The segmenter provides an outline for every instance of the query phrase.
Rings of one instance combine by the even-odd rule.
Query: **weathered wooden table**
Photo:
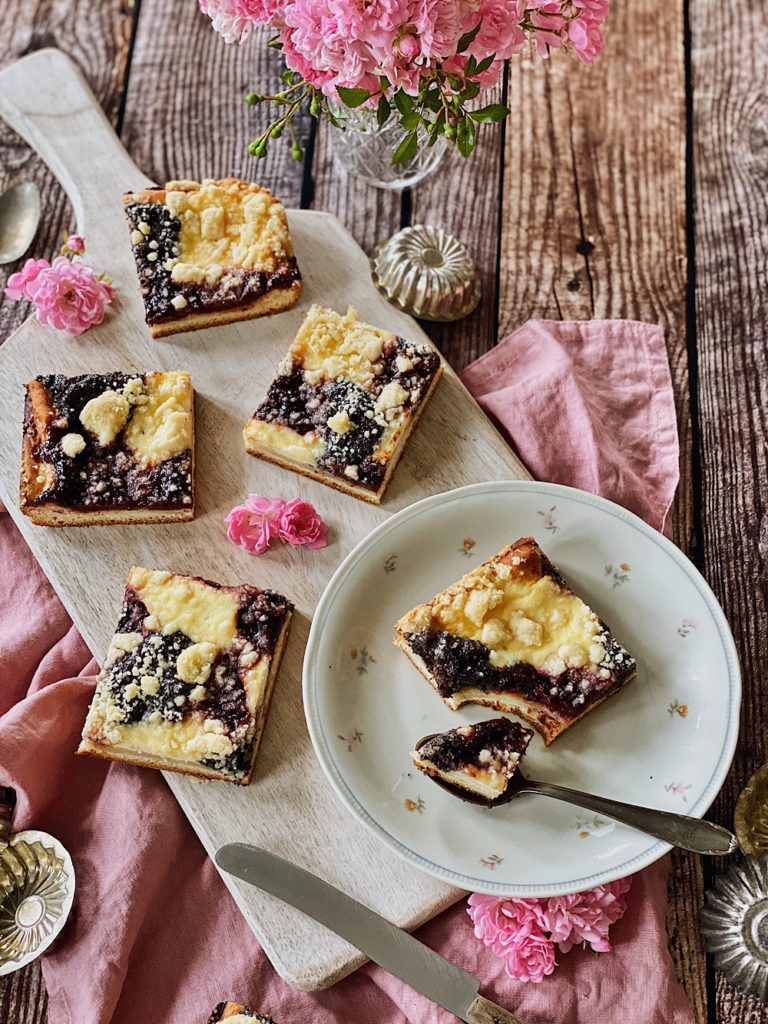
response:
[[[607,52],[592,71],[556,55],[550,63],[514,61],[498,93],[513,112],[504,127],[484,129],[478,150],[469,162],[453,153],[437,175],[404,195],[375,191],[347,178],[335,168],[326,131],[304,123],[307,157],[303,165],[292,162],[287,146],[274,145],[267,161],[256,164],[244,150],[253,132],[252,111],[239,100],[247,90],[275,91],[280,64],[255,43],[227,48],[191,0],[58,0],[6,0],[0,25],[0,61],[10,61],[43,46],[58,46],[78,62],[135,162],[155,179],[233,175],[260,180],[287,204],[332,211],[367,249],[408,222],[441,223],[469,244],[483,276],[484,300],[469,320],[428,329],[453,365],[463,367],[528,318],[636,318],[663,324],[675,388],[681,445],[681,482],[675,506],[675,540],[701,568],[723,604],[740,648],[745,685],[741,743],[729,778],[711,814],[728,825],[736,796],[750,772],[768,758],[768,735],[762,721],[768,702],[760,659],[766,640],[768,525],[766,358],[768,231],[768,158],[766,8],[763,0],[640,0],[617,5],[610,17]],[[698,909],[717,866],[677,854],[670,888],[670,949],[699,1021],[768,1024],[768,1009],[737,994],[713,971],[704,954],[697,926]],[[45,213],[32,252],[50,258],[74,222],[65,197],[43,164],[0,123],[0,187],[31,178],[41,186]],[[0,1024],[38,1024],[46,1019],[46,996],[37,964],[0,981]],[[28,314],[21,304],[2,302],[0,339]]]

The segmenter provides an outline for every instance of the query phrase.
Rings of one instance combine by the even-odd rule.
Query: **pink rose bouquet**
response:
[[[274,539],[297,546],[304,545],[313,550],[327,546],[327,529],[322,519],[310,503],[295,499],[286,502],[281,498],[270,499],[256,494],[250,494],[243,505],[235,506],[226,517],[229,539],[243,547],[251,554],[263,554]]]
[[[609,952],[611,947],[608,935],[611,925],[623,916],[627,905],[624,897],[631,885],[630,879],[626,878],[579,893],[541,899],[503,898],[473,893],[469,898],[468,912],[474,924],[475,935],[497,955],[504,959],[506,972],[512,979],[540,982],[556,968],[555,945],[565,954],[576,944],[587,942],[595,952]]]
[[[4,295],[15,301],[26,299],[34,304],[39,321],[76,337],[104,320],[106,307],[114,297],[113,287],[78,257],[70,259],[61,254],[51,263],[44,259],[28,259],[20,271],[9,276]],[[81,247],[76,251],[84,251],[84,243],[80,236],[72,235],[67,242],[69,252],[75,251],[70,243]]]
[[[569,51],[590,66],[603,48],[602,27],[608,13],[609,0],[199,0],[201,8],[228,43],[245,41],[256,27],[269,27],[272,33],[269,45],[282,50],[287,68],[282,77],[285,88],[275,95],[248,94],[245,101],[252,105],[267,101],[274,106],[274,114],[265,130],[249,145],[252,156],[265,156],[269,141],[289,129],[296,159],[304,155],[293,125],[295,115],[306,106],[314,117],[325,115],[335,124],[338,106],[371,108],[380,126],[396,117],[405,133],[393,156],[394,164],[409,160],[416,152],[419,135],[425,133],[431,145],[442,135],[454,142],[465,157],[473,151],[478,126],[503,119],[509,110],[499,103],[482,104],[481,93],[498,82],[504,61],[522,52],[527,45],[541,57],[548,57],[553,48]]]

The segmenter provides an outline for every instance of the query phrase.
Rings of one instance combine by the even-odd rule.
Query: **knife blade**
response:
[[[469,1024],[523,1024],[516,1016],[478,995],[479,984],[476,978],[446,960],[428,947],[369,908],[307,871],[263,849],[240,843],[224,845],[216,852],[215,861],[220,868],[288,903],[346,940],[390,973]]]

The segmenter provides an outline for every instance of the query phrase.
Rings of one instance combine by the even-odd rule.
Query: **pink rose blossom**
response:
[[[626,878],[579,893],[541,899],[506,899],[480,894],[472,894],[469,898],[468,912],[474,924],[475,935],[498,956],[504,958],[506,971],[513,979],[539,982],[555,969],[554,948],[556,943],[562,953],[567,953],[576,943],[587,942],[595,952],[608,952],[611,948],[608,936],[610,926],[624,915],[627,905],[624,897],[632,882]]]
[[[41,272],[50,268],[50,263],[44,259],[28,259],[20,271],[10,275],[4,292],[7,297],[15,301],[23,299],[31,299],[29,289]]]
[[[21,272],[10,276],[5,292],[8,297],[18,300],[23,297],[33,301],[40,322],[64,331],[73,336],[78,336],[89,328],[103,321],[106,308],[114,296],[114,289],[81,260],[58,255],[51,264],[44,260],[28,260]]]
[[[282,498],[270,499],[254,494],[249,494],[245,505],[235,506],[226,517],[229,539],[245,548],[249,553],[260,555],[266,551],[272,539],[279,537],[279,520],[285,504]]]
[[[572,0],[574,6],[580,15],[568,22],[568,37],[573,49],[581,61],[588,65],[592,65],[599,54],[603,51],[604,43],[601,28],[609,12],[609,0]]]
[[[43,270],[28,287],[28,294],[35,305],[40,322],[64,331],[73,336],[78,336],[92,326],[99,324],[104,320],[106,307],[112,300],[115,292],[110,285],[98,277],[94,271],[79,259],[71,260],[63,256],[57,256],[49,268]]]
[[[327,546],[327,528],[323,521],[312,505],[299,499],[294,499],[286,503],[279,520],[279,535],[282,540],[293,545],[305,545],[311,549],[318,549]]]
[[[81,254],[85,252],[85,240],[83,237],[76,234],[70,234],[65,241],[63,248],[67,253],[76,254]]]
[[[280,15],[285,4],[279,0],[199,0],[200,10],[210,17],[215,30],[220,33],[227,43],[242,42],[248,37],[255,26],[269,24]]]
[[[249,553],[259,555],[265,552],[274,538],[295,545],[305,545],[313,550],[327,545],[327,533],[325,523],[310,503],[295,499],[287,502],[281,498],[270,499],[256,494],[250,494],[243,505],[234,507],[226,517],[229,539],[245,548]]]

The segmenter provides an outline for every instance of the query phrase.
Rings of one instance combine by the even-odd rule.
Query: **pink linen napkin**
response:
[[[0,596],[0,718],[0,781],[17,789],[16,829],[36,826],[57,835],[72,853],[79,887],[72,917],[43,963],[51,1024],[203,1024],[213,1004],[230,997],[274,1016],[280,1024],[448,1024],[456,1019],[372,964],[327,991],[311,994],[293,991],[275,974],[159,773],[72,755],[93,689],[94,662],[6,511],[0,512],[0,549],[6,576]],[[530,323],[466,370],[462,377],[538,478],[584,487],[621,502],[661,529],[678,477],[675,414],[662,332],[656,327],[630,322]],[[463,901],[418,931],[420,939],[479,978],[482,992],[520,1015],[525,1024],[589,1024],[620,1020],[625,1024],[692,1024],[693,1017],[668,955],[665,921],[667,858],[635,876],[626,916],[612,929],[613,954],[575,950],[560,958],[560,968],[540,985],[514,983],[504,975],[503,964],[475,939]]]

